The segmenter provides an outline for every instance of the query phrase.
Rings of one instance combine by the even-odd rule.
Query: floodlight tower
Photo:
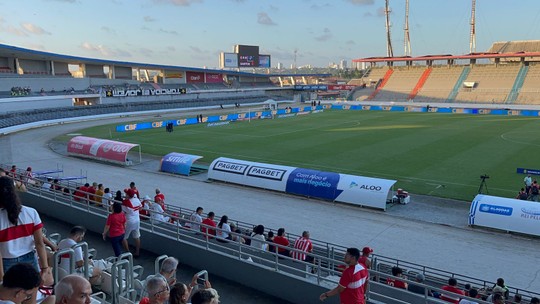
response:
[[[296,47],[294,50],[294,70],[298,69],[297,68],[297,56],[298,50]]]
[[[408,20],[409,16],[409,0],[406,0],[405,16],[404,33],[404,56],[410,56],[412,55],[410,38],[409,29],[409,24]]]
[[[391,40],[390,26],[391,28],[389,17],[390,12],[391,12],[389,8],[389,0],[385,0],[385,10],[386,24],[387,44],[387,57],[393,57],[393,50]]]
[[[471,25],[470,32],[470,53],[472,53],[476,52],[476,39],[475,20],[475,8],[476,0],[472,0],[471,18],[470,25]]]

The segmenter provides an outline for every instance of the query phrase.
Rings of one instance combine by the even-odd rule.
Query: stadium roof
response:
[[[257,77],[269,77],[269,74],[259,74],[217,69],[208,69],[192,67],[154,64],[123,61],[119,61],[100,59],[66,55],[28,49],[2,44],[0,44],[0,57],[14,57],[23,59],[67,62],[69,64],[86,64],[109,65],[129,67],[137,68],[152,69],[186,70],[190,71],[199,72],[221,73],[238,76]]]
[[[407,56],[399,57],[374,57],[359,59],[355,59],[352,61],[357,63],[364,62],[372,63],[379,62],[394,62],[417,61],[449,60],[477,59],[494,59],[498,58],[502,59],[513,58],[539,58],[540,61],[540,52],[523,52],[503,53],[492,53],[488,52],[482,53],[474,53],[462,55],[453,55],[449,54],[445,55],[429,55],[414,57]]]
[[[488,52],[504,53],[521,52],[540,52],[540,40],[526,40],[522,41],[508,41],[494,42]]]

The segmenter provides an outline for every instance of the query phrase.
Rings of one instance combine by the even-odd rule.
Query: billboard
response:
[[[238,66],[238,54],[234,53],[223,53],[222,51],[220,58],[220,67],[223,68],[237,68]]]
[[[259,58],[259,67],[264,68],[270,68],[271,66],[271,56],[269,55],[261,55],[260,53]]]
[[[203,157],[202,156],[192,155],[174,152],[171,152],[162,158],[160,167],[160,171],[165,172],[184,175],[189,176],[191,168],[194,162]]]
[[[208,83],[222,83],[223,81],[223,75],[219,73],[207,73],[209,72],[205,73],[205,82]]]
[[[204,83],[204,73],[202,72],[193,72],[187,71],[186,74],[186,82],[189,83]]]
[[[82,136],[73,137],[68,143],[67,149],[68,155],[83,157],[124,164],[127,160],[127,155],[132,148],[139,146],[138,144],[134,144],[115,141]]]
[[[239,67],[258,67],[259,65],[259,46],[237,45],[235,47],[235,51],[238,55],[238,63]]]
[[[538,228],[540,223],[540,206],[537,202],[520,200],[516,199],[491,196],[479,194],[474,199],[471,205],[469,215],[469,225],[476,226],[480,226],[498,229],[505,231],[522,233],[531,235],[540,236],[540,232]]]

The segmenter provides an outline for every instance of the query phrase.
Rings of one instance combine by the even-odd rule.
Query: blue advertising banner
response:
[[[160,167],[160,171],[165,172],[183,175],[189,176],[191,168],[193,163],[203,156],[192,155],[173,152],[166,155],[162,158]]]
[[[341,176],[338,173],[318,171],[309,169],[297,168],[292,171],[288,178],[285,192],[301,195],[326,199],[334,201],[343,191],[337,189],[338,184]]]
[[[527,174],[536,175],[540,175],[540,169],[533,169],[521,168],[517,168],[516,171],[516,173],[521,174]]]

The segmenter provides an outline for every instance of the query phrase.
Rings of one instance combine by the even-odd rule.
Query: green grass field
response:
[[[243,121],[217,127],[206,127],[206,124],[176,127],[174,133],[166,133],[164,129],[156,129],[123,133],[112,132],[112,139],[141,144],[143,153],[162,156],[170,152],[179,152],[204,156],[203,162],[208,163],[221,156],[268,163],[288,165],[328,171],[398,180],[397,186],[414,193],[453,198],[470,201],[477,194],[481,174],[488,174],[491,178],[487,180],[489,194],[514,198],[522,184],[523,176],[515,173],[517,167],[540,168],[536,153],[540,143],[540,126],[538,118],[504,116],[422,113],[405,113],[374,111],[354,111],[328,110],[322,113],[280,119]],[[81,133],[88,136],[109,138],[110,130],[114,130],[114,126],[109,125],[82,130]]]

